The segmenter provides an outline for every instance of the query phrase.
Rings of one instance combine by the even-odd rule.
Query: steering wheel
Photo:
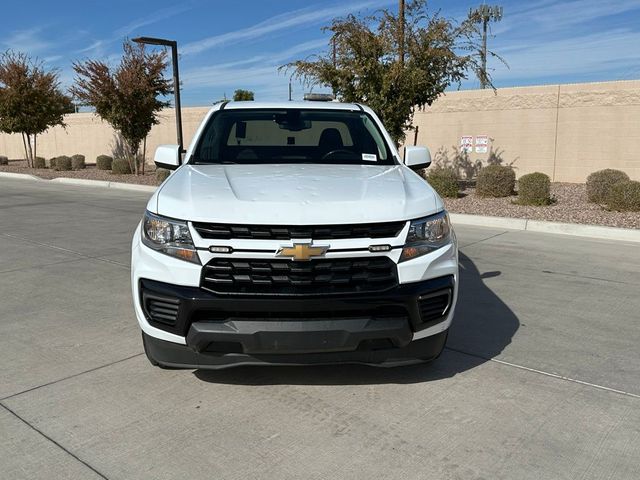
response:
[[[322,160],[328,159],[330,157],[337,154],[341,153],[351,155],[354,153],[350,151],[345,149],[336,149],[330,151],[324,155],[322,156]]]

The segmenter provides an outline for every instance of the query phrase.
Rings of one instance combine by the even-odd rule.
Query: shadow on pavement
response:
[[[387,368],[358,365],[303,366],[246,366],[220,370],[195,370],[194,375],[201,380],[213,383],[248,385],[339,385],[402,384],[425,382],[451,377],[475,367],[498,355],[511,341],[520,324],[518,319],[506,304],[484,284],[484,279],[498,277],[502,272],[496,271],[480,273],[474,263],[465,255],[460,252],[460,291],[454,320],[445,350],[440,358],[431,363]]]

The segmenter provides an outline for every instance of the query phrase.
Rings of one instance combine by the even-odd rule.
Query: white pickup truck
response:
[[[156,165],[175,170],[150,199],[132,242],[131,278],[134,306],[148,360],[159,367],[221,368],[242,364],[309,364],[354,363],[395,365],[435,359],[443,350],[458,294],[458,263],[457,242],[442,201],[429,184],[413,171],[430,165],[430,155],[425,147],[406,147],[403,160],[375,112],[363,105],[332,102],[232,102],[216,105],[204,119],[183,158],[178,146],[159,146],[155,156]]]

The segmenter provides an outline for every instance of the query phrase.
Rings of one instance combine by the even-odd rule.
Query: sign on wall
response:
[[[475,139],[475,153],[487,153],[488,151],[488,146],[489,140],[488,135],[478,135]]]
[[[462,152],[471,153],[473,150],[473,143],[474,137],[472,136],[461,136],[460,141],[460,151]]]

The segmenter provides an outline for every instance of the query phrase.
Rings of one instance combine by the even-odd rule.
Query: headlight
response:
[[[142,224],[142,240],[143,244],[155,250],[170,256],[194,263],[200,264],[200,262],[195,248],[186,222],[170,219],[146,212]]]
[[[432,216],[412,221],[410,226],[405,245],[400,258],[400,262],[409,260],[429,253],[450,243],[451,239],[451,229],[448,215],[445,210]]]

